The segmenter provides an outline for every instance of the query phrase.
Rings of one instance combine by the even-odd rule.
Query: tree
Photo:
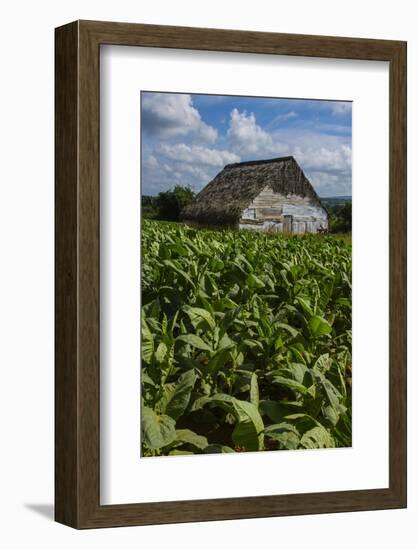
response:
[[[150,219],[154,219],[158,216],[157,215],[156,196],[152,196],[142,195],[142,217]]]
[[[328,208],[330,212],[330,231],[333,233],[346,233],[351,232],[352,228],[352,204],[350,201],[344,203],[343,206],[338,205],[332,208]]]
[[[351,231],[352,227],[352,203],[347,201],[339,213],[339,217],[346,228],[346,231]]]
[[[161,220],[174,221],[179,221],[181,212],[185,206],[189,204],[193,199],[195,195],[190,187],[176,186],[173,190],[169,190],[164,192],[160,192],[156,199],[157,218]]]

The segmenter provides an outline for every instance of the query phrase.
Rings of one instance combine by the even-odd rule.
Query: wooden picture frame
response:
[[[331,37],[86,21],[77,21],[56,29],[56,280],[55,461],[55,517],[57,521],[75,528],[91,528],[308,514],[401,508],[406,506],[406,42]],[[99,58],[100,46],[106,44],[182,49],[381,61],[389,62],[390,107],[389,150],[389,201],[390,207],[389,280],[389,488],[318,493],[116,505],[100,505],[99,490],[100,485],[99,450],[100,441],[99,270]]]

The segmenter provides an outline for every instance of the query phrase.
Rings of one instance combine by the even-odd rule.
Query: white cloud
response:
[[[214,143],[217,138],[217,130],[203,121],[198,111],[193,105],[191,96],[187,94],[153,93],[144,93],[142,96],[142,127],[145,132],[163,138],[169,138],[193,134],[206,143]]]
[[[251,159],[260,158],[268,158],[292,154],[291,149],[286,142],[278,138],[279,132],[273,134],[268,132],[258,125],[254,113],[248,114],[246,111],[240,112],[235,107],[230,114],[229,127],[227,133],[227,138],[231,149],[242,155]]]
[[[321,132],[319,127],[315,128],[285,127],[267,131],[268,126],[262,127],[258,124],[254,114],[234,108],[230,113],[228,130],[225,136],[219,138],[220,147],[213,147],[204,138],[204,125],[198,112],[192,105],[190,97],[185,95],[165,94],[152,94],[152,101],[147,105],[148,121],[150,112],[159,125],[153,123],[153,132],[158,127],[157,139],[149,141],[143,163],[143,187],[145,193],[156,193],[170,188],[178,184],[191,186],[196,192],[206,185],[225,165],[243,160],[263,159],[288,155],[293,155],[321,196],[351,195],[351,169],[352,155],[350,135]],[[178,118],[178,112],[183,112],[182,126]],[[294,118],[290,111],[280,116]],[[154,95],[164,96],[163,100],[155,100]],[[335,106],[346,104],[338,101]]]
[[[305,174],[309,179],[319,196],[324,197],[347,195],[348,196],[352,195],[351,184],[351,176],[350,171],[346,172],[331,173],[324,171],[315,171],[305,170]]]
[[[302,149],[299,147],[295,147],[293,155],[306,169],[314,170],[343,171],[350,170],[351,166],[351,159],[352,153],[350,147],[344,144],[342,144],[337,147],[332,149],[324,147],[311,147],[307,149]]]
[[[143,167],[149,170],[154,170],[158,169],[159,165],[158,161],[155,156],[151,154],[151,155],[144,159],[143,163]]]
[[[298,116],[294,111],[290,111],[290,112],[278,115],[275,119],[277,121],[283,121],[295,118]]]
[[[234,153],[224,150],[213,149],[206,147],[180,143],[178,144],[162,144],[149,155],[144,158],[142,176],[142,189],[144,194],[155,194],[178,185],[188,185],[196,192],[200,190],[227,164],[240,161],[240,157]]]
[[[351,195],[351,174],[352,152],[351,147],[348,145],[336,140],[331,144],[322,145],[319,134],[315,144],[313,139],[310,146],[295,146],[292,154],[300,165],[312,183],[317,192],[321,196],[346,195]]]
[[[230,115],[230,121],[227,136],[231,150],[239,153],[247,159],[266,158],[283,155],[292,155],[311,179],[318,193],[330,195],[343,194],[350,194],[351,182],[351,148],[346,137],[322,134],[317,132],[300,129],[277,129],[271,134],[257,124],[255,115],[233,109]],[[292,111],[283,115],[278,115],[293,119]],[[344,106],[346,103],[337,103],[336,106]]]
[[[220,167],[230,163],[239,162],[240,158],[238,155],[227,150],[221,150],[195,145],[187,145],[183,143],[171,145],[169,144],[161,144],[156,151],[163,156],[174,161],[189,163],[193,163]]]
[[[248,114],[246,111],[240,112],[235,107],[230,114],[230,124],[227,132],[227,136],[233,149],[244,155],[254,154],[255,155],[261,151],[268,151],[272,149],[274,145],[271,135],[266,132],[256,123],[256,119],[254,113]]]
[[[281,125],[282,123],[292,119],[294,119],[298,117],[297,113],[293,111],[288,111],[290,112],[278,114],[277,116],[276,116],[266,124],[265,129],[266,130],[275,129]]]
[[[351,167],[352,153],[348,138],[342,136],[326,135],[302,129],[277,129],[271,134],[257,124],[255,115],[233,109],[230,116],[230,123],[227,136],[231,150],[239,153],[247,159],[266,158],[283,155],[292,155],[311,179],[318,193],[330,195],[343,194],[350,194],[351,182]]]

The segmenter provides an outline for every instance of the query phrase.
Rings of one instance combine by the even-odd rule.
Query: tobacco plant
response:
[[[284,236],[245,231],[220,231],[198,230],[180,224],[144,221],[142,229],[141,393],[142,455],[147,456],[340,447],[351,446],[351,245],[332,236]]]

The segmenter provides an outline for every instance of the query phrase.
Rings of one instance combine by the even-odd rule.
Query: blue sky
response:
[[[243,161],[293,155],[300,165],[320,196],[332,196],[351,195],[352,104],[349,102],[209,95],[142,92],[141,97],[142,189],[142,194],[153,195],[178,185],[188,185],[198,193],[226,164]]]

